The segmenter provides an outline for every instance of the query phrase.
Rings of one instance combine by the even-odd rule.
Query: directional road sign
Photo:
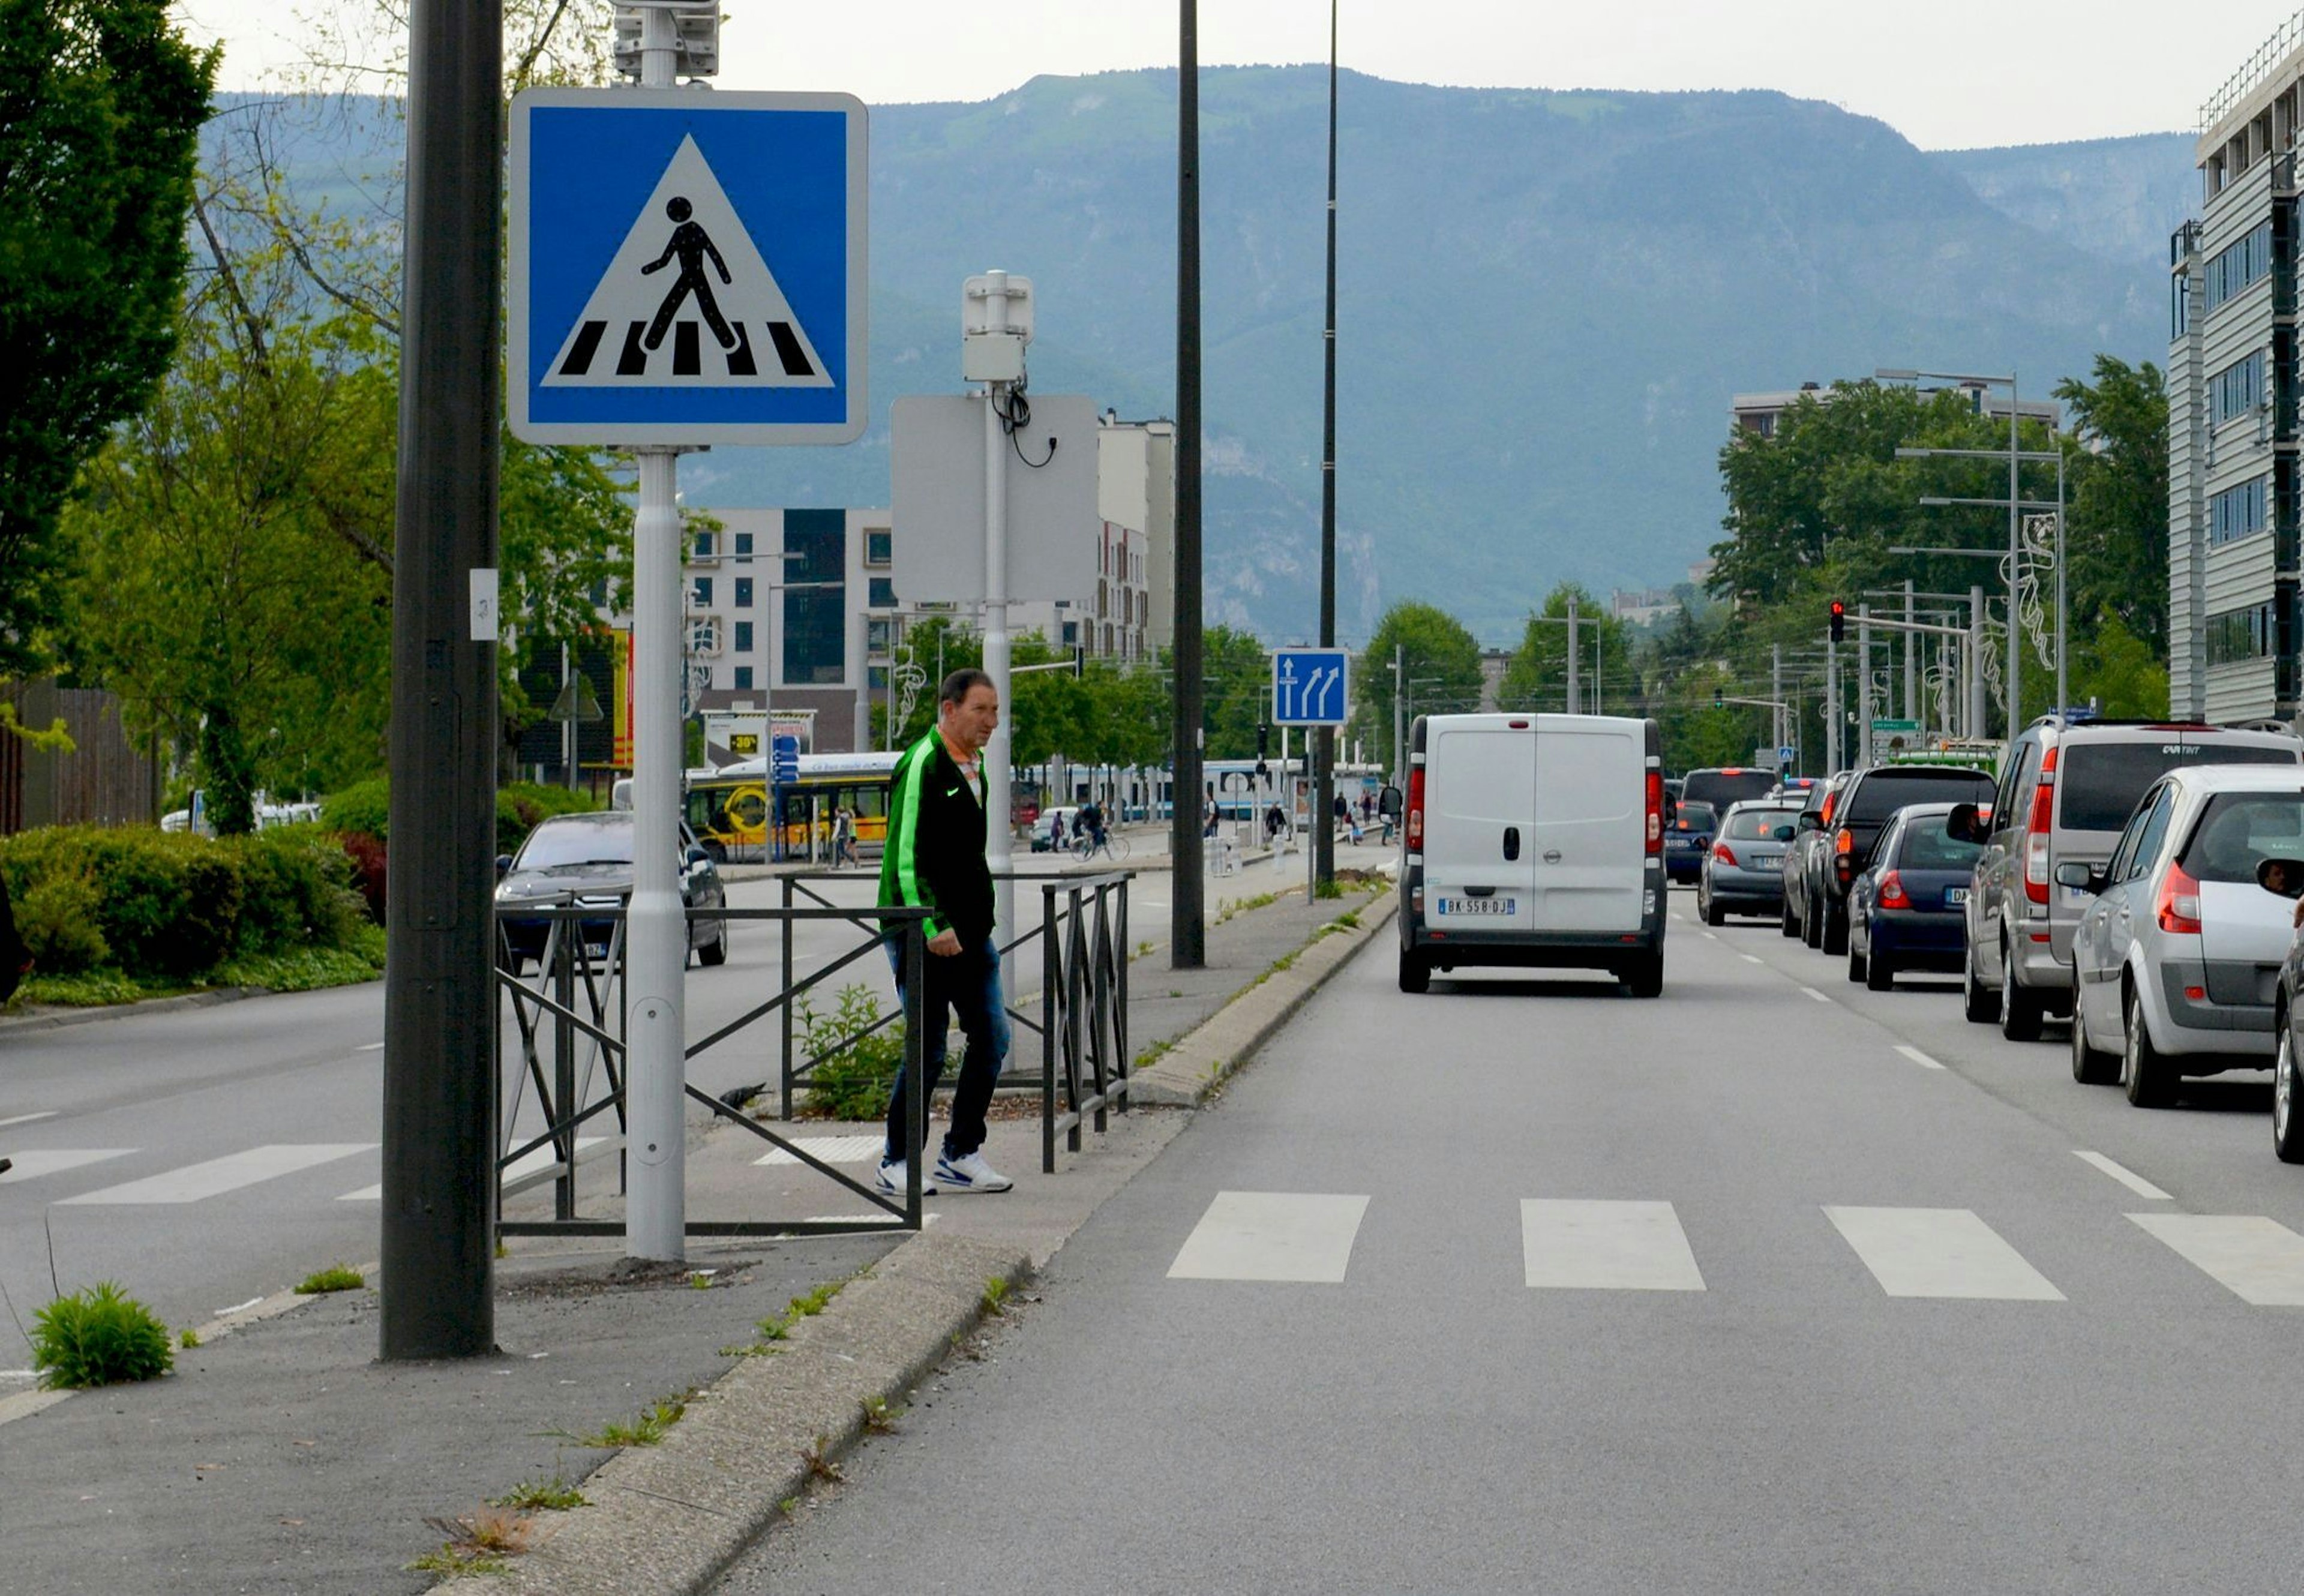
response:
[[[590,445],[843,444],[866,427],[866,107],[851,96],[618,89],[527,90],[515,98],[511,113],[507,403],[512,431],[529,442]]]
[[[771,780],[778,785],[789,785],[796,780],[799,752],[799,738],[789,735],[777,735],[772,739],[771,767]]]
[[[1302,648],[1276,649],[1273,655],[1274,723],[1294,726],[1342,726],[1348,713],[1347,682],[1349,652],[1339,649]]]

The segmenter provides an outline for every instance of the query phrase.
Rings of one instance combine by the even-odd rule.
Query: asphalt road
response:
[[[2071,1082],[2062,1039],[2020,1047],[1961,1020],[1951,981],[1874,996],[1765,921],[1706,933],[1680,894],[1661,1001],[1574,977],[1437,979],[1428,997],[1401,996],[1380,938],[1199,1118],[1059,1252],[1035,1301],[929,1385],[905,1419],[730,1573],[724,1592],[2283,1592],[2295,1588],[2294,1462],[2285,1371],[2304,1282],[2304,1179],[2271,1156],[2265,1076],[2224,1077],[2158,1113]]]
[[[21,1329],[53,1291],[114,1279],[173,1324],[187,1326],[291,1286],[315,1269],[377,1257],[383,985],[369,985],[0,1035],[0,1150],[17,1161],[0,1183],[0,1392],[21,1388],[30,1360]],[[689,1036],[697,1040],[767,1000],[780,989],[782,953],[776,927],[738,923],[723,968],[689,972]],[[773,1073],[778,1033],[756,1027],[691,1062],[690,1080],[713,1093]],[[1131,889],[1131,941],[1165,944],[1173,887],[1164,869],[1141,875]],[[807,926],[795,939],[795,967],[805,975],[854,947],[857,934],[840,922]],[[1267,865],[1208,880],[1209,908],[1272,889],[1284,878]],[[542,1128],[532,1098],[507,1081],[504,1098],[524,1140]],[[781,900],[773,882],[732,886],[732,904],[767,907]],[[868,904],[874,878],[866,870],[829,889],[836,902]],[[856,965],[857,975],[885,996],[893,989],[877,952]],[[1164,863],[1165,836],[1137,832],[1138,862]],[[1038,894],[1019,892],[1020,924],[1038,926]],[[517,1058],[516,1034],[507,1020],[504,1056]],[[1020,858],[1020,866],[1055,869],[1056,860]]]

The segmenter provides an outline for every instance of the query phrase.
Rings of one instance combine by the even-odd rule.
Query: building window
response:
[[[876,655],[887,653],[890,644],[890,622],[885,618],[875,618],[868,621],[868,652]]]
[[[845,663],[845,512],[838,509],[787,510],[784,522],[785,565],[792,585],[784,594],[782,680],[788,685],[830,684],[843,681]]]
[[[2272,268],[2273,243],[2272,223],[2267,219],[2206,262],[2206,310],[2210,311],[2268,276]]]
[[[2209,540],[2212,545],[2226,543],[2268,530],[2270,478],[2260,478],[2213,496],[2209,502]]]
[[[716,557],[716,535],[710,531],[699,531],[693,534],[693,557],[703,559]]]
[[[754,601],[754,579],[741,577],[734,579],[734,604],[740,607],[750,607]]]
[[[876,576],[868,579],[868,607],[874,609],[887,609],[895,607],[897,602],[892,578]]]
[[[2272,652],[2274,640],[2274,605],[2266,603],[2209,616],[2206,627],[2206,661],[2211,666],[2240,662],[2267,656]]]
[[[748,532],[738,532],[733,534],[733,553],[739,557],[748,558],[752,556],[754,534]]]
[[[733,667],[733,689],[739,691],[747,691],[754,689],[754,666],[739,665]]]
[[[2213,376],[2208,383],[2212,423],[2220,425],[2255,410],[2262,403],[2265,364],[2264,352],[2258,349]]]
[[[692,604],[698,607],[707,607],[713,603],[713,578],[699,576],[692,579]]]
[[[1080,639],[1080,623],[1076,621],[1065,621],[1062,626],[1062,640],[1066,646],[1077,646]]]
[[[738,621],[733,624],[734,650],[740,653],[750,653],[754,646],[754,624],[748,621]]]
[[[865,533],[865,552],[863,564],[868,567],[886,568],[892,565],[892,531],[887,529],[867,528]]]
[[[876,692],[884,692],[888,688],[889,668],[886,665],[872,665],[868,667],[868,690]]]

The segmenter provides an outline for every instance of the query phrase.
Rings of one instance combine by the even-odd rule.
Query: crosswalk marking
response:
[[[17,1115],[0,1119],[0,1128],[29,1124],[55,1116],[56,1111],[41,1111]]]
[[[2173,1201],[2171,1194],[2147,1181],[2105,1155],[2088,1150],[2074,1150],[2074,1156],[2117,1181],[2137,1194],[2148,1200]]]
[[[0,1176],[0,1184],[12,1184],[38,1178],[132,1153],[136,1149],[49,1149],[18,1151],[10,1154],[14,1167]]]
[[[1357,1232],[1369,1200],[1366,1195],[1219,1192],[1176,1257],[1167,1275],[1173,1278],[1341,1284],[1345,1276]]]
[[[61,1201],[64,1205],[186,1204],[376,1149],[377,1142],[354,1143],[270,1144]]]
[[[549,1143],[524,1154],[499,1173],[505,1195],[541,1182],[556,1165],[557,1154]],[[336,1201],[381,1201],[384,1189],[380,1183],[342,1194]],[[588,1150],[610,1139],[603,1136],[580,1136],[575,1140],[578,1160],[582,1161]]]
[[[2267,1217],[2155,1213],[2126,1217],[2253,1306],[2304,1306],[2304,1237]]]
[[[1889,1296],[2037,1301],[2063,1301],[2063,1295],[1972,1211],[1966,1210],[1826,1206],[1825,1213]]]
[[[1530,1287],[1703,1292],[1707,1286],[1671,1202],[1646,1201],[1523,1200],[1520,1204],[1526,1284]]]
[[[885,1138],[880,1134],[855,1135],[795,1139],[795,1145],[822,1162],[832,1164],[854,1164],[877,1159],[883,1150]],[[758,1166],[801,1166],[801,1159],[781,1147],[752,1161]]]

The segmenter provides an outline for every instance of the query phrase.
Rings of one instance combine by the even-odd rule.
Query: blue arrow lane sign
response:
[[[1281,725],[1312,726],[1343,725],[1348,716],[1347,678],[1350,655],[1343,649],[1309,648],[1275,649],[1273,658],[1274,723]]]
[[[844,444],[866,428],[866,109],[853,97],[672,89],[535,89],[513,100],[510,125],[507,412],[512,433],[529,442],[589,445]]]

